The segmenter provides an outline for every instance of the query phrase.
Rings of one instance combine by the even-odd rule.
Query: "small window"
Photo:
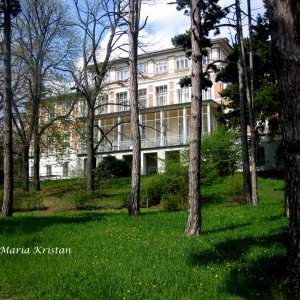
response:
[[[157,60],[155,63],[155,71],[157,74],[162,73],[168,72],[167,71],[167,59],[160,59],[162,60]]]
[[[137,66],[137,73],[138,73],[137,75],[142,77],[143,76],[147,75],[147,64],[145,63],[138,63]]]
[[[117,79],[120,80],[127,80],[128,78],[128,67],[121,67],[123,68],[119,68],[117,71]]]
[[[116,99],[117,107],[117,111],[124,111],[128,110],[128,103],[127,96],[127,92],[123,92],[119,93],[116,93]]]
[[[176,58],[176,70],[184,70],[189,68],[189,61],[187,57],[185,56],[180,56]]]

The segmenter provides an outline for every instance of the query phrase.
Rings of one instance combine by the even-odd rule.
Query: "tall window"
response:
[[[63,140],[62,145],[64,149],[66,149],[70,147],[70,143],[71,137],[70,132],[68,132],[63,135]]]
[[[47,120],[48,122],[52,121],[55,117],[55,110],[56,108],[54,103],[53,105],[51,105],[48,109],[47,116]]]
[[[155,71],[157,74],[162,73],[163,73],[167,72],[168,68],[167,70],[167,59],[160,59],[162,60],[157,60],[155,63]]]
[[[97,113],[100,114],[104,114],[109,113],[109,102],[108,95],[106,94],[101,94],[97,99],[97,105],[96,103]]]
[[[69,114],[68,118],[70,118],[71,114],[70,111],[72,107],[72,102],[70,100],[66,99],[62,104],[62,115],[66,115]]]
[[[212,92],[211,88],[206,88],[208,89],[202,90],[202,99],[205,100],[211,100],[212,98]]]
[[[156,105],[159,106],[163,106],[168,104],[168,94],[167,85],[162,86],[156,87]]]
[[[176,59],[176,70],[184,70],[189,68],[189,61],[187,57],[183,55],[184,56],[178,56]]]
[[[143,77],[141,76],[146,76],[147,74],[147,63],[138,63],[137,66],[137,72],[138,74],[136,75]]]
[[[146,108],[147,106],[147,89],[139,89],[138,92],[138,96],[139,108]]]
[[[86,117],[87,115],[87,104],[85,100],[83,100],[79,102],[79,117]]]
[[[127,80],[128,78],[128,67],[123,67],[118,69],[117,70],[117,79],[120,80]]]
[[[68,172],[69,174],[69,163],[68,162],[64,162],[63,165],[63,177],[68,177],[69,176]]]
[[[46,165],[46,175],[47,177],[51,177],[52,175],[52,165]]]
[[[202,64],[205,65],[209,64],[210,62],[211,57],[210,59],[210,54],[208,51],[208,53],[205,57],[203,54],[202,59]]]
[[[127,92],[123,92],[119,93],[116,93],[116,99],[117,107],[117,111],[124,111],[128,110],[128,109]]]
[[[189,102],[191,101],[190,96],[190,87],[184,87],[176,90],[177,103],[182,103]]]

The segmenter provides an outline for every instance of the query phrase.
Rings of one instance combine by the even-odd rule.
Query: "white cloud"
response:
[[[176,5],[167,4],[175,0],[164,0],[162,1],[156,1],[156,5],[149,5],[145,4],[143,5],[141,15],[142,19],[148,18],[146,30],[149,36],[151,36],[156,43],[156,49],[163,49],[172,47],[171,38],[178,34],[183,33],[189,28],[190,21],[189,17],[184,15],[182,11],[176,11]]]
[[[176,0],[162,0],[160,1],[156,1],[156,5],[143,5],[141,17],[144,19],[148,16],[148,20],[147,31],[149,35],[157,44],[155,49],[161,49],[168,48],[172,47],[171,38],[178,34],[183,33],[188,29],[190,25],[190,21],[189,17],[184,15],[182,11],[176,11],[176,5],[167,4]],[[251,0],[252,12],[252,16],[255,17],[258,13],[263,14],[264,10],[263,0]],[[231,41],[231,36],[230,31],[227,27],[221,28],[221,34],[217,37],[226,37]],[[236,2],[233,0],[220,0],[219,5],[222,7],[228,6]],[[244,11],[248,10],[247,9],[247,0],[241,0],[241,6]],[[236,34],[231,30],[232,34]],[[211,37],[213,38],[213,34]]]

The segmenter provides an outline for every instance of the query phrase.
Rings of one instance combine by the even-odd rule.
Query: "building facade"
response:
[[[181,87],[179,83],[180,79],[191,74],[191,61],[187,58],[183,49],[173,48],[140,55],[138,59],[138,71],[139,115],[142,141],[141,170],[142,175],[164,171],[164,159],[170,154],[179,153],[188,147],[189,139],[191,107],[191,87]],[[113,62],[106,76],[105,88],[99,99],[99,105],[96,109],[95,128],[94,132],[97,164],[108,154],[126,160],[130,165],[132,158],[130,125],[128,79],[128,64],[126,59],[120,59]],[[86,147],[85,128],[80,126],[75,130],[61,127],[59,131],[64,133],[59,142],[65,146],[58,148],[53,140],[45,142],[46,146],[42,152],[40,163],[40,173],[42,177],[70,177],[83,175],[85,171]],[[225,86],[223,82],[216,82],[216,75],[213,70],[209,70],[210,79],[213,87],[203,90],[202,123],[202,130],[204,134],[209,133],[218,126],[216,113],[222,102],[220,93]],[[231,49],[226,39],[217,39],[212,41],[212,45],[208,52],[207,56],[203,57],[203,68],[207,68],[210,63],[215,62],[216,67],[221,68],[226,57],[230,53]],[[70,117],[76,120],[83,120],[83,125],[87,109],[85,101],[81,100],[77,103]],[[64,109],[62,103],[61,107],[56,107],[53,111]]]

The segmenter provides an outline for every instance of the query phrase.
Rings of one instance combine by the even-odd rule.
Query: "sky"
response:
[[[159,49],[163,49],[172,47],[171,38],[178,34],[183,33],[189,28],[189,17],[185,16],[182,11],[176,11],[176,5],[167,4],[176,0],[158,0],[155,6],[145,5],[143,7],[141,15],[143,19],[148,15],[148,24],[146,29],[148,34],[151,38],[152,42],[156,43],[155,47]],[[263,0],[251,0],[252,11],[252,15],[255,16],[259,13],[262,14],[264,13]],[[220,35],[217,37],[227,37],[230,41],[231,37],[228,28],[223,28]],[[233,4],[235,0],[220,0],[219,5],[223,7]],[[242,9],[246,10],[246,0],[242,0]]]

